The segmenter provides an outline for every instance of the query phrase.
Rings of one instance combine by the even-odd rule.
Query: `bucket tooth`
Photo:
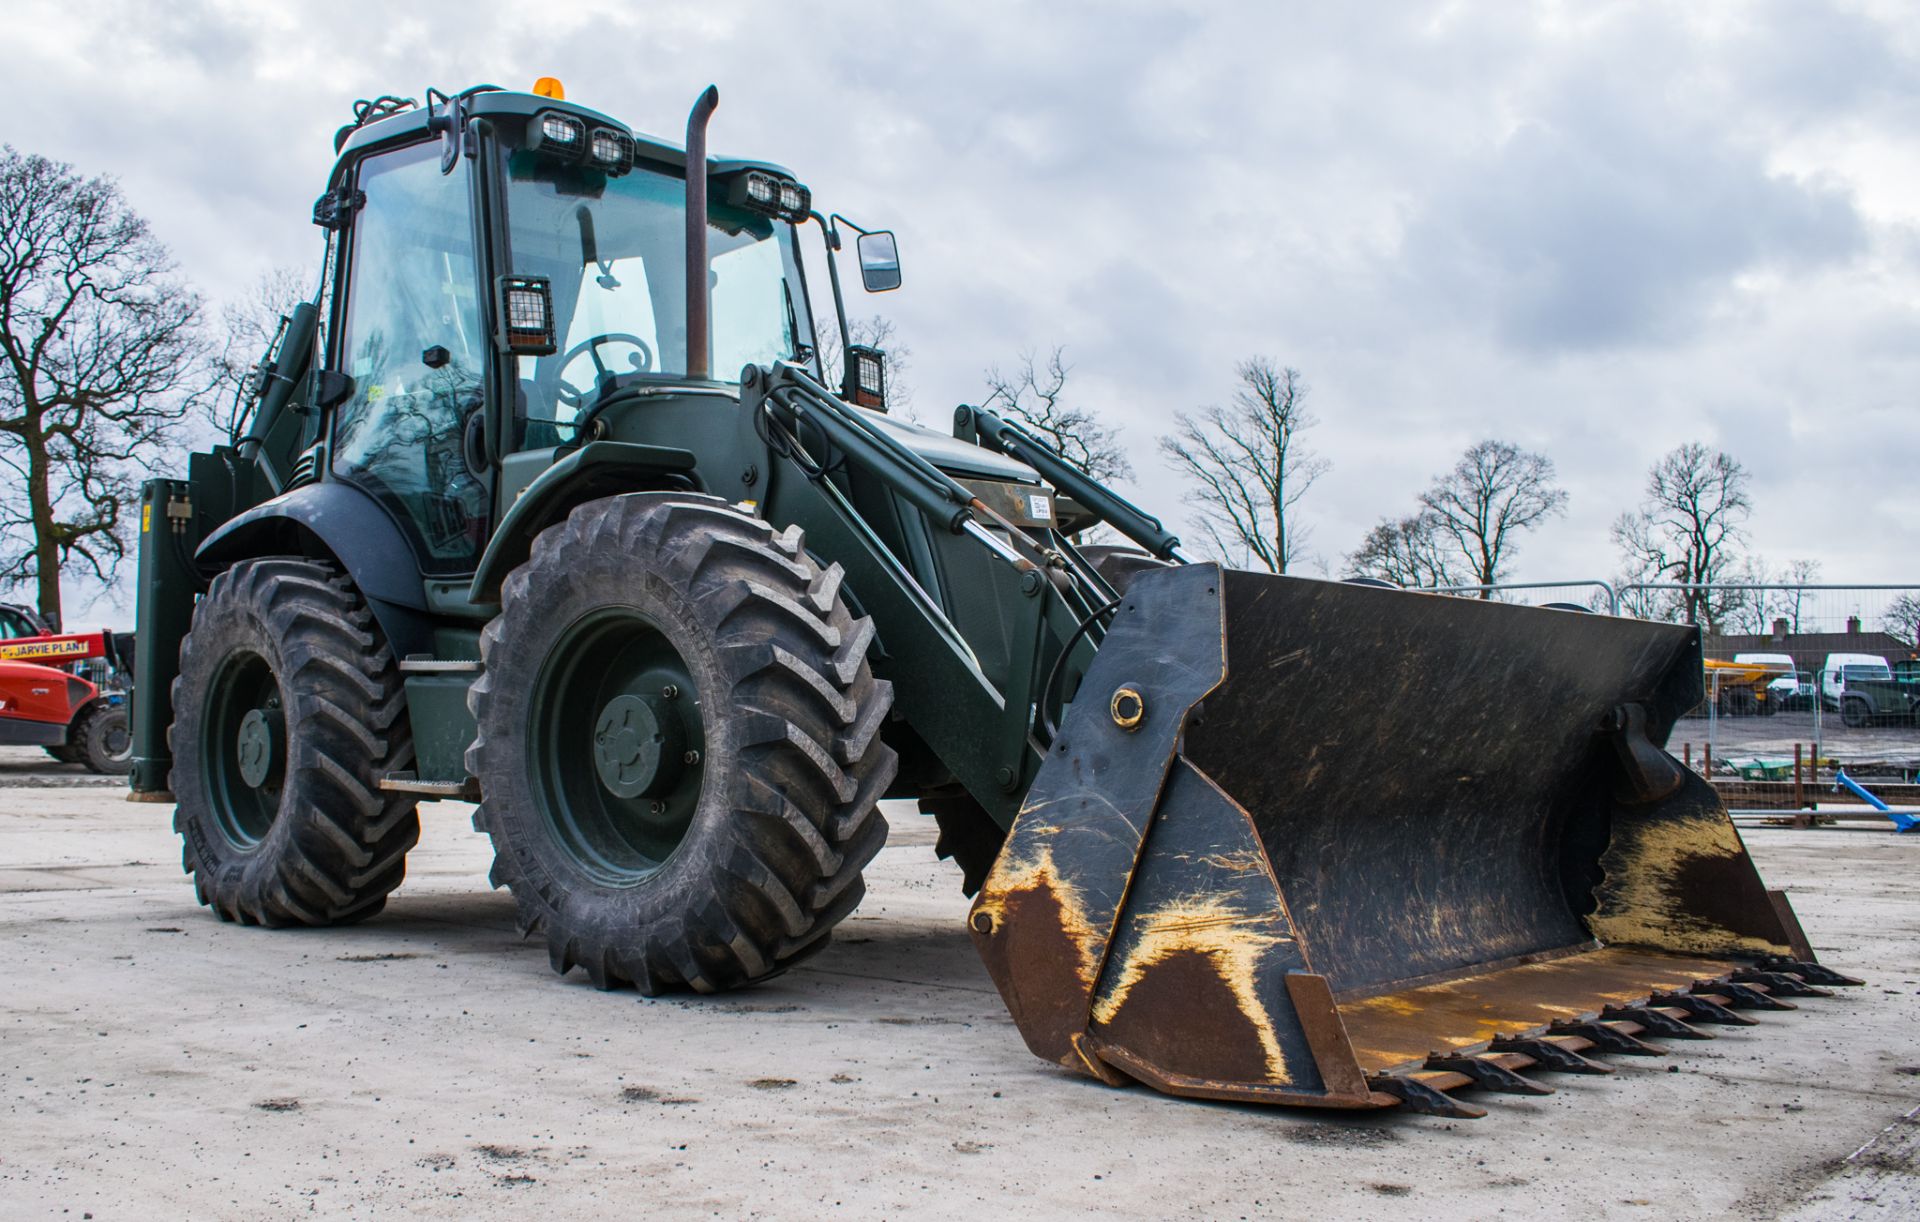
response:
[[[1593,1075],[1607,1075],[1616,1072],[1613,1067],[1590,1060],[1554,1041],[1542,1038],[1502,1037],[1495,1038],[1489,1045],[1489,1051],[1495,1053],[1516,1053],[1530,1057],[1539,1068],[1559,1072]]]
[[[1648,1043],[1599,1021],[1560,1020],[1549,1027],[1550,1034],[1575,1036],[1588,1040],[1598,1051],[1623,1055],[1666,1056],[1669,1050]]]
[[[1740,1015],[1711,997],[1685,992],[1657,993],[1651,997],[1650,1004],[1661,1007],[1682,1009],[1693,1021],[1735,1026],[1754,1026],[1759,1025],[1757,1020]]]
[[[1782,972],[1753,969],[1743,969],[1734,972],[1730,978],[1736,983],[1764,985],[1771,996],[1782,997],[1831,997],[1835,995],[1828,989],[1812,986],[1799,977]]]
[[[1763,990],[1752,985],[1726,981],[1722,982],[1702,981],[1694,985],[1697,990],[1709,991],[1725,999],[1725,1003],[1731,1008],[1782,1011],[1798,1009],[1794,1004],[1771,997]]]
[[[1634,1006],[1608,1005],[1602,1012],[1602,1020],[1622,1020],[1636,1023],[1651,1035],[1690,1040],[1703,1040],[1716,1038],[1713,1033],[1699,1030],[1651,1006]]]
[[[1410,1077],[1380,1074],[1367,1076],[1366,1083],[1371,1091],[1396,1097],[1407,1110],[1422,1114],[1458,1119],[1476,1119],[1486,1116],[1485,1109],[1455,1099],[1448,1094]]]
[[[1470,1078],[1477,1088],[1493,1092],[1537,1096],[1554,1094],[1554,1089],[1528,1079],[1519,1073],[1496,1062],[1473,1056],[1430,1053],[1423,1068],[1429,1071],[1457,1073]]]
[[[1864,985],[1864,981],[1835,971],[1812,961],[1778,956],[1765,956],[1758,961],[1757,967],[1762,970],[1793,974],[1810,985],[1837,987],[1854,987]]]

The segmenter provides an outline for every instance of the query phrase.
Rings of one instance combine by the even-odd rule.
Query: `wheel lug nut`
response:
[[[650,810],[652,814],[657,816],[665,813],[666,809],[665,803],[657,800],[650,803]]]
[[[683,762],[690,765],[696,764],[700,762],[700,752],[696,750],[688,750],[683,757]]]
[[[661,694],[663,698],[671,700],[677,698],[680,694],[680,690],[677,685],[669,683],[662,688]]]

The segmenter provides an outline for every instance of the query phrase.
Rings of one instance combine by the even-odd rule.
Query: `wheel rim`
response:
[[[98,743],[105,758],[114,763],[123,763],[131,757],[130,727],[124,714],[114,714],[106,718],[98,732]]]
[[[260,654],[240,652],[223,661],[210,687],[202,734],[203,780],[217,827],[228,840],[242,849],[258,843],[267,834],[278,812],[286,765],[286,732],[282,696],[270,666]]]
[[[684,840],[697,806],[705,771],[705,741],[696,684],[683,657],[655,621],[629,608],[597,611],[567,628],[550,653],[536,682],[528,730],[528,760],[536,806],[554,840],[582,871],[607,885],[637,885],[660,869]]]

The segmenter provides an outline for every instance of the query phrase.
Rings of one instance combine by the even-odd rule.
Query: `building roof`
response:
[[[1731,659],[1736,653],[1785,653],[1793,657],[1796,670],[1814,671],[1819,669],[1827,655],[1837,653],[1875,654],[1884,657],[1890,662],[1920,656],[1914,644],[1890,633],[1879,631],[1857,631],[1832,633],[1742,634],[1706,634],[1703,639],[1704,652],[1708,658]]]

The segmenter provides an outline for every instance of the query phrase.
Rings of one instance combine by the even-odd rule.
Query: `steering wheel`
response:
[[[565,371],[582,355],[590,356],[595,369],[594,387],[613,374],[598,352],[599,346],[609,343],[624,343],[638,350],[630,360],[633,372],[646,373],[654,367],[653,354],[647,343],[637,336],[629,333],[608,333],[592,337],[569,349],[560,361],[556,392],[559,402],[577,410],[587,397],[588,391],[574,388],[565,378]]]

